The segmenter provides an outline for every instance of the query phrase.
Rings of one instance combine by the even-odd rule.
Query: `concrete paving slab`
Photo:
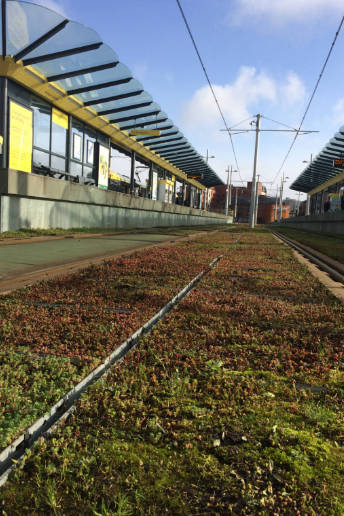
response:
[[[40,242],[3,246],[0,249],[0,280],[9,279],[33,271],[44,268],[49,268],[56,265],[67,264],[89,258],[99,257],[103,257],[156,244],[161,243],[175,239],[168,234],[162,234],[143,233],[139,234],[125,234],[78,239],[70,238]]]

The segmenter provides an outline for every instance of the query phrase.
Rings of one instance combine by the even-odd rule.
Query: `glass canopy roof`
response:
[[[312,160],[304,170],[292,184],[290,187],[293,190],[304,192],[308,192],[319,186],[329,180],[333,178],[339,174],[343,173],[343,167],[337,168],[334,160],[339,159],[344,160],[344,125],[339,130],[316,157]]]
[[[129,68],[119,61],[118,55],[107,45],[103,43],[95,31],[80,24],[69,20],[59,14],[39,5],[17,0],[5,0],[6,17],[2,22],[1,30],[6,32],[6,38],[2,38],[3,46],[2,51],[3,57],[8,56],[23,63],[24,67],[31,66],[46,78],[48,82],[54,83],[67,92],[65,96],[73,96],[82,102],[84,106],[89,106],[100,116],[105,117],[109,124],[115,124],[123,131],[140,128],[161,130],[160,136],[143,136],[136,139],[187,174],[190,178],[194,178],[207,187],[224,183],[192,146],[168,116],[144,89],[143,85],[133,77]]]

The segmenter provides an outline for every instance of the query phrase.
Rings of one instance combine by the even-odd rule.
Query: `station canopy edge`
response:
[[[320,152],[313,159],[309,161],[306,167],[291,185],[289,189],[311,194],[320,191],[328,186],[335,184],[343,179],[344,169],[344,124],[339,129]]]
[[[83,116],[83,120],[91,119],[90,113],[94,113],[99,128],[116,128],[127,137],[131,130],[140,129],[160,130],[160,135],[136,136],[135,141],[139,142],[145,156],[162,158],[159,163],[168,163],[176,174],[181,171],[180,178],[190,176],[190,183],[208,187],[224,183],[205,160],[192,146],[184,135],[144,88],[141,82],[134,78],[129,68],[119,60],[117,53],[108,45],[104,43],[96,31],[77,22],[72,21],[46,7],[19,0],[3,0],[1,16],[5,15],[0,26],[1,30],[3,63],[7,58],[28,70],[34,70],[41,77],[43,82],[60,91],[64,102],[57,102],[57,106],[67,105],[66,100],[79,102],[79,112],[88,110]],[[190,165],[194,165],[194,173],[188,173]],[[13,77],[15,81],[17,70],[14,66]],[[11,65],[6,68],[11,71]]]

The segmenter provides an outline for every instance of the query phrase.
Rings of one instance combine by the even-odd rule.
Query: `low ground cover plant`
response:
[[[303,230],[299,230],[292,228],[281,226],[276,229],[284,235],[311,247],[336,260],[344,264],[344,235],[336,234],[319,233]]]
[[[8,444],[15,438],[31,423],[93,369],[122,342],[165,305],[174,295],[207,266],[217,253],[216,249],[211,249],[208,244],[192,240],[175,246],[154,248],[114,260],[106,261],[101,265],[90,267],[78,273],[35,285],[0,298],[0,395],[2,399],[0,407],[0,448]]]
[[[84,394],[73,417],[51,439],[41,443],[1,491],[5,514],[174,514],[285,514],[340,515],[344,513],[344,431],[343,398],[344,391],[343,326],[344,307],[296,261],[290,250],[266,232],[243,232],[239,241],[227,233],[206,236],[203,246],[224,255],[216,268],[209,272],[187,298],[175,309],[105,378]],[[204,242],[197,241],[194,250],[201,251]]]
[[[19,238],[25,238],[51,236],[60,236],[78,234],[98,234],[109,233],[113,234],[120,233],[163,233],[184,234],[194,233],[198,231],[212,231],[217,228],[219,229],[223,229],[224,225],[212,225],[208,226],[163,227],[151,228],[103,228],[105,227],[95,228],[82,227],[80,228],[67,228],[69,229],[59,228],[42,229],[38,228],[23,228],[16,230],[2,232],[0,240]]]

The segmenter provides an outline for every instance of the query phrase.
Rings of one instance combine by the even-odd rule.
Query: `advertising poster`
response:
[[[341,202],[340,204],[341,198],[340,193],[331,193],[330,195],[329,193],[330,206],[330,210],[333,211],[337,211],[341,209]]]
[[[103,189],[107,189],[108,187],[109,169],[109,156],[110,158],[109,148],[101,145],[99,145],[99,151],[98,174],[98,187]]]
[[[10,100],[10,110],[9,147],[9,168],[20,171],[30,173],[32,170],[33,134],[32,126],[33,124],[33,114],[31,110],[20,105]]]

